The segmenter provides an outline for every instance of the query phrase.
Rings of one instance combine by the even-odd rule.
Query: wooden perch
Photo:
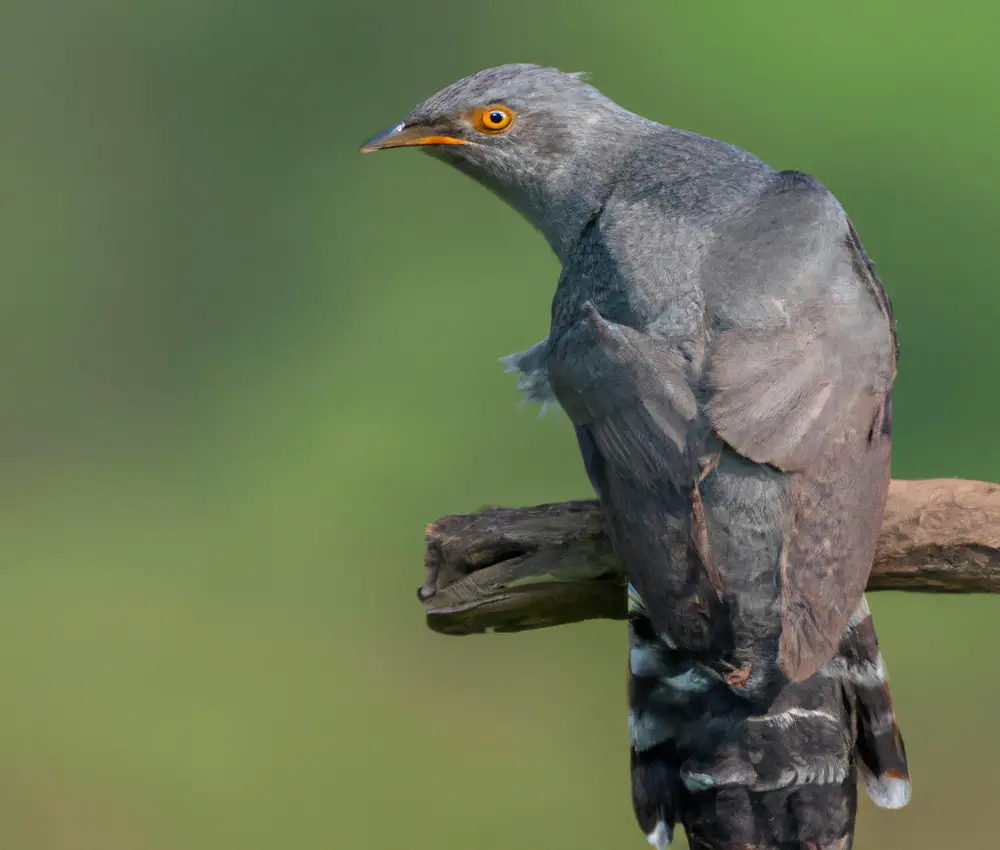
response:
[[[598,618],[625,619],[625,578],[607,536],[596,501],[574,501],[527,508],[490,508],[475,514],[447,516],[427,527],[426,581],[419,591],[430,629],[447,634],[470,634],[491,631],[519,631]],[[1000,485],[956,479],[892,481],[885,517],[868,589],[958,593],[1000,593]]]

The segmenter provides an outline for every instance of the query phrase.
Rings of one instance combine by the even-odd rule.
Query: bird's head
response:
[[[534,65],[516,64],[484,70],[451,84],[416,107],[400,123],[366,141],[360,150],[365,153],[394,148],[417,146],[465,172],[503,198],[546,234],[555,249],[599,207],[603,193],[631,139],[652,124],[620,107],[583,80],[582,75]]]

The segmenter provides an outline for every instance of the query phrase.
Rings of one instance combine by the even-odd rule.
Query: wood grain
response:
[[[426,580],[418,592],[431,630],[454,635],[528,630],[598,618],[625,619],[626,581],[607,536],[597,501],[574,501],[523,508],[488,508],[474,514],[445,516],[427,528]],[[1000,485],[959,479],[892,480],[875,562],[867,589],[955,593],[1000,593]]]

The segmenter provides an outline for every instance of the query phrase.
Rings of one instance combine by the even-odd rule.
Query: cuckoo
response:
[[[522,63],[487,69],[447,86],[361,148],[366,152],[414,145],[475,179],[520,212],[545,237],[561,264],[547,337],[528,350],[505,358],[528,400],[557,403],[572,421],[579,450],[629,581],[628,727],[634,812],[651,845],[663,850],[682,823],[692,849],[846,850],[853,842],[859,778],[877,805],[896,809],[910,800],[909,770],[865,593],[887,494],[897,342],[890,302],[850,219],[832,193],[805,172],[776,170],[737,146],[645,119],[604,96],[581,75]]]

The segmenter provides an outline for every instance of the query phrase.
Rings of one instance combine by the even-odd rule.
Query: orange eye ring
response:
[[[500,134],[508,132],[513,126],[515,114],[512,110],[505,106],[497,104],[478,110],[475,123],[478,130],[488,134]]]

